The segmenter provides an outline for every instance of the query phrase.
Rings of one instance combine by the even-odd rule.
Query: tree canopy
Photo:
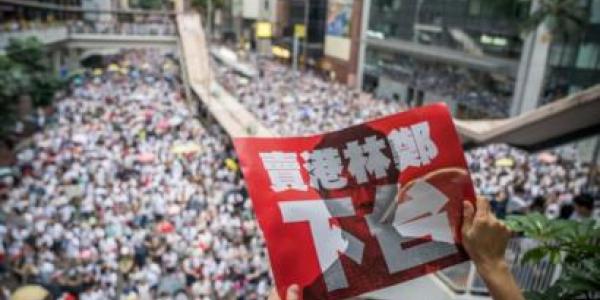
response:
[[[526,297],[531,300],[587,299],[596,299],[600,290],[600,225],[593,219],[583,221],[563,220],[551,220],[540,214],[537,213],[523,216],[513,216],[508,219],[508,225],[514,232],[521,232],[527,237],[537,240],[540,244],[524,253],[522,264],[535,263],[546,261],[563,267],[557,280],[548,288],[543,291],[527,292]]]
[[[57,75],[53,73],[51,68],[46,58],[44,48],[40,41],[32,37],[24,39],[12,39],[5,50],[5,54],[0,56],[0,135],[5,136],[17,119],[17,114],[16,109],[20,100],[24,97],[30,97],[34,106],[44,106],[48,105],[52,102],[55,92],[62,87],[62,82]]]

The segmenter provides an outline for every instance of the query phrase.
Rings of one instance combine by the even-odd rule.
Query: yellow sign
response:
[[[298,38],[305,38],[306,36],[306,29],[304,25],[305,24],[295,24],[294,27],[294,36]]]
[[[256,22],[256,30],[255,34],[256,38],[271,38],[272,36],[272,24],[268,22]]]

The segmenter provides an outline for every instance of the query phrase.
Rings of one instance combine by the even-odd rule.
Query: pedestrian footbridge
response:
[[[184,71],[184,77],[186,77],[193,92],[198,98],[203,107],[209,111],[211,117],[217,120],[229,135],[233,137],[246,136],[273,136],[273,134],[257,120],[253,114],[246,110],[244,106],[233,97],[222,87],[212,79],[208,50],[204,37],[204,33],[200,23],[200,18],[198,14],[178,14],[177,19],[178,28],[181,38],[181,46],[183,61],[185,62]]]
[[[600,84],[571,95],[518,116],[510,118],[497,120],[454,120],[466,148],[491,143],[506,143],[527,150],[533,151],[555,146],[600,133]]]
[[[4,50],[12,38],[19,39],[31,37],[35,37],[44,44],[55,48],[59,46],[63,46],[68,49],[81,49],[85,50],[96,49],[126,49],[149,48],[156,48],[175,49],[177,46],[177,36],[176,32],[151,34],[126,33],[108,32],[78,32],[72,27],[65,25],[57,25],[46,28],[33,29],[14,32],[8,32],[0,34],[0,49]]]

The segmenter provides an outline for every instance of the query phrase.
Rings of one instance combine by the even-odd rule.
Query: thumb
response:
[[[469,201],[463,201],[463,216],[462,231],[463,235],[467,230],[471,228],[473,222],[475,211],[473,204]]]
[[[288,287],[286,295],[286,300],[300,300],[299,291],[299,286],[296,284],[294,284],[289,287]]]

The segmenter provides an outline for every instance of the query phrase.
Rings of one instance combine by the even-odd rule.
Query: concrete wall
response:
[[[253,20],[266,20],[275,23],[277,20],[277,4],[278,0],[244,0],[242,3],[242,14],[243,18]]]

